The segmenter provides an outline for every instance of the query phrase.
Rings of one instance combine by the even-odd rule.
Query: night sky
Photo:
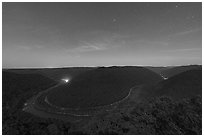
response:
[[[133,3],[2,3],[3,9],[2,13],[3,23],[3,39],[2,52],[3,68],[48,67],[94,66],[131,65],[138,66],[144,65],[147,66],[164,66],[177,65],[198,64],[202,64],[202,10],[201,3],[138,3]]]

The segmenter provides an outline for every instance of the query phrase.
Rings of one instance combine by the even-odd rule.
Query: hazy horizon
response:
[[[189,3],[183,2],[176,3],[174,2],[152,3],[148,2],[142,3],[138,2],[132,3],[93,3],[89,2],[83,3],[43,3],[28,3],[2,2],[2,66],[4,69],[15,68],[49,68],[72,67],[107,66],[168,66],[191,65],[202,64],[202,2],[193,2]]]
[[[57,68],[55,69],[62,68],[78,68],[82,67],[80,68],[87,67],[172,67],[187,66],[195,66],[199,65],[197,66],[202,66],[202,64],[186,64],[182,65],[172,65],[162,66],[158,66],[142,65],[116,65],[100,66],[70,66],[54,67],[20,67],[4,68],[4,67],[1,69],[53,69]]]

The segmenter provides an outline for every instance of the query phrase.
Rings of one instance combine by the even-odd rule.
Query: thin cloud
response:
[[[176,33],[168,35],[170,36],[168,37],[172,37],[173,35],[173,37],[178,36],[182,36],[194,33],[198,32],[202,30],[201,28],[197,28],[195,29],[189,30]]]
[[[200,48],[182,48],[180,49],[172,49],[160,50],[161,51],[170,52],[183,51],[202,51],[202,49]]]
[[[110,47],[106,44],[98,43],[91,44],[91,43],[84,42],[83,41],[84,45],[71,49],[68,49],[67,52],[74,53],[82,53],[86,52],[99,51],[106,50]]]
[[[16,45],[17,48],[25,50],[31,50],[31,47],[27,46],[20,45]]]

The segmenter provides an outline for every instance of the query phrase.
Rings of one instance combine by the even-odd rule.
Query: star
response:
[[[116,22],[117,20],[115,18],[111,21]]]
[[[180,7],[178,6],[180,5],[175,5],[176,8]]]
[[[186,19],[191,20],[189,19],[194,19],[196,17],[193,15],[191,16],[187,16]]]

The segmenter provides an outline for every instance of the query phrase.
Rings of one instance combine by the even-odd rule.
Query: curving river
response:
[[[116,107],[116,105],[128,99],[132,92],[134,88],[139,87],[138,85],[135,86],[130,89],[128,95],[126,96],[122,99],[118,101],[108,105],[102,106],[93,107],[91,108],[81,109],[65,108],[54,105],[51,103],[49,101],[46,94],[52,89],[57,87],[61,85],[62,84],[68,84],[66,83],[60,83],[50,88],[39,93],[35,96],[28,100],[25,104],[26,104],[23,109],[23,111],[36,115],[42,117],[50,117],[54,118],[59,117],[59,115],[67,116],[84,117],[88,117],[92,116],[99,111],[103,110],[106,111],[110,111],[111,109]],[[44,102],[39,102],[42,101]]]

